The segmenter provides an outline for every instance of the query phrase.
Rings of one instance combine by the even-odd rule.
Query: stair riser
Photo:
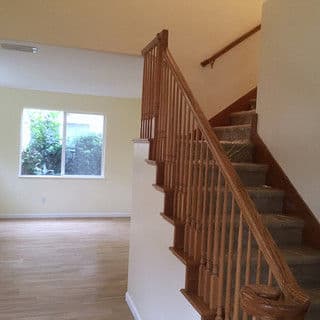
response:
[[[252,145],[242,144],[238,145],[229,143],[221,143],[221,146],[226,153],[231,162],[252,162],[253,158],[254,147]],[[201,143],[202,142],[196,143],[195,141],[193,149],[193,159],[200,159],[201,157],[201,152],[203,152],[202,158],[204,161],[205,157],[205,149],[207,144],[205,142]],[[213,159],[212,155],[209,151],[209,156],[207,157],[211,160]],[[203,145],[201,149],[201,144]]]
[[[266,181],[266,171],[246,171],[242,169],[236,169],[236,171],[238,174],[243,184],[248,187],[253,187],[265,185]]]
[[[315,263],[316,264],[306,265],[301,264],[289,265],[294,275],[298,281],[299,285],[305,288],[312,288],[320,286],[319,271],[319,264]],[[261,267],[260,277],[261,283],[267,284],[268,279],[268,275],[269,269],[264,261]],[[257,260],[251,262],[250,271],[250,283],[256,283],[256,276]],[[242,282],[244,282],[246,269],[246,264],[245,260],[246,256],[246,252],[244,249],[243,257],[241,275]],[[234,257],[233,265],[235,265],[236,260],[234,259],[237,257]],[[225,267],[227,269],[227,263]],[[275,285],[275,279],[273,279]]]
[[[250,113],[248,114],[231,114],[230,118],[232,126],[233,125],[239,125],[252,124],[255,118],[256,118],[256,114],[254,113]]]
[[[300,264],[292,265],[290,266],[292,271],[298,282],[302,287],[309,288],[313,288],[320,287],[319,267],[319,263],[316,263],[312,264]]]
[[[215,132],[219,140],[229,141],[240,140],[249,140],[251,135],[251,128],[214,128],[214,132]]]
[[[231,162],[252,162],[253,158],[253,153],[254,149],[252,145],[240,145],[224,144],[222,143],[221,145],[223,149],[226,153]]]
[[[250,191],[249,194],[254,203],[256,208],[258,212],[267,214],[272,213],[281,213],[283,205],[283,196],[276,195],[264,194],[259,193],[258,195]],[[165,201],[165,214],[172,216],[173,200],[173,192],[166,192]],[[232,202],[232,198],[231,193],[228,193],[226,208],[228,214],[231,213]],[[207,195],[206,204],[206,212],[209,212],[210,208],[210,204],[212,195],[212,192],[208,191]],[[217,190],[215,190],[213,195],[212,204],[215,213],[216,202],[217,196]],[[223,203],[223,191],[222,189],[220,199],[220,210],[222,213]],[[197,204],[191,200],[191,206],[192,210],[196,210]],[[239,214],[239,209],[237,205],[235,207],[235,212]],[[194,193],[198,192],[198,189],[194,189]],[[202,210],[202,202],[200,211]]]
[[[235,167],[235,169],[239,176],[244,186],[249,187],[256,187],[260,186],[265,185],[266,181],[266,171],[260,170],[253,171],[251,170],[246,170],[242,168]],[[201,178],[203,182],[203,185],[205,185],[205,177],[207,174],[207,185],[210,185],[212,177],[214,173],[214,184],[217,185],[218,170],[216,168],[213,173],[212,165],[208,168],[207,173],[205,167],[203,164],[202,169],[202,176]],[[194,170],[199,170],[199,166],[194,165]],[[222,178],[222,185],[224,185],[224,182]],[[195,173],[198,175],[198,172]]]
[[[251,198],[256,206],[256,209],[261,213],[282,213],[283,205],[283,196],[275,195],[270,195],[266,194],[262,195],[260,194],[256,194],[253,192],[249,192],[249,194]]]
[[[301,244],[302,234],[302,227],[292,227],[280,229],[276,227],[272,226],[267,226],[267,227],[271,234],[274,240],[280,247],[291,246],[296,246]],[[243,236],[242,240],[243,248],[247,248],[248,238],[248,229],[246,226],[243,231]],[[238,229],[239,225],[235,223],[234,230],[235,228],[234,234],[234,238],[238,240]],[[226,234],[226,239],[229,239],[229,232],[230,228],[227,225]],[[252,238],[252,248],[256,248],[257,246],[256,242]],[[235,243],[234,251],[236,252],[236,247],[237,243]]]
[[[255,205],[257,210],[261,213],[281,213],[283,206],[283,196],[276,195],[262,194],[261,193],[257,194],[250,191],[249,194]],[[227,202],[227,212],[229,213],[231,212],[232,200],[231,193],[228,193]],[[212,195],[208,191],[207,200],[207,207],[206,211],[209,212],[209,200]],[[221,199],[220,197],[221,205],[221,212],[223,205],[223,191],[221,191]],[[215,206],[217,194],[217,190],[215,192],[213,200],[214,208]],[[236,204],[235,212],[240,212],[238,207]]]

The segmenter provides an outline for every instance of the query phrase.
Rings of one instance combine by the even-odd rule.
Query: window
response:
[[[104,152],[104,115],[88,114],[70,113],[59,111],[32,109],[24,109],[22,119],[20,176],[68,176],[102,177],[104,170],[103,166]]]

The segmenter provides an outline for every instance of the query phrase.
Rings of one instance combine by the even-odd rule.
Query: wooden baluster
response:
[[[273,278],[272,272],[270,267],[269,266],[268,277],[268,286],[272,286]]]
[[[165,169],[166,174],[165,177],[165,188],[167,193],[169,189],[170,191],[171,183],[171,141],[172,135],[171,131],[172,127],[171,123],[172,119],[172,96],[173,78],[172,74],[169,70],[168,79],[168,91],[167,93],[168,97],[167,108],[166,123],[167,121],[166,128],[166,153],[165,160],[166,158]]]
[[[204,193],[202,213],[202,220],[201,243],[201,254],[199,272],[198,295],[200,297],[204,297],[205,267],[206,269],[207,259],[206,253],[207,249],[208,225],[208,219],[209,215],[208,212],[209,208],[208,201],[208,195],[210,191],[208,172],[209,172],[209,148],[206,144],[205,157],[205,164]]]
[[[212,160],[211,176],[210,187],[210,200],[209,207],[208,230],[207,244],[206,261],[205,281],[204,294],[204,299],[205,303],[209,303],[210,299],[210,282],[213,266],[213,251],[214,229],[214,212],[216,202],[215,189],[215,185],[216,173],[215,175],[216,168],[214,160]]]
[[[204,185],[204,176],[203,178],[204,173],[203,171],[204,151],[206,144],[202,137],[200,140],[200,144],[198,160],[196,164],[196,168],[198,172],[198,178],[197,185],[196,196],[197,200],[195,208],[195,228],[194,247],[194,251],[193,255],[196,263],[200,261],[201,243],[201,229],[202,231],[201,224],[202,222],[201,217],[203,201],[203,194],[207,192]],[[200,129],[199,132],[200,135]]]
[[[217,284],[216,282],[218,274],[218,268],[219,250],[220,228],[220,218],[222,190],[222,181],[223,179],[220,168],[218,168],[218,181],[217,186],[216,203],[214,221],[214,230],[213,253],[213,266],[211,279],[210,284],[210,309],[216,308],[217,291],[215,290]]]
[[[184,149],[184,154],[183,175],[183,196],[181,212],[182,212],[182,222],[186,224],[187,214],[187,202],[188,188],[187,188],[189,177],[189,173],[190,151],[190,140],[189,135],[191,124],[190,125],[191,120],[190,115],[190,109],[187,104],[185,100],[184,101],[184,109],[186,110],[185,119],[184,141],[185,148]]]
[[[223,320],[223,303],[224,285],[225,255],[225,248],[227,220],[227,214],[228,196],[229,189],[225,180],[224,190],[223,201],[223,207],[221,227],[220,253],[219,258],[219,268],[218,277],[217,310],[217,314],[215,319],[218,320]]]
[[[152,96],[151,108],[150,127],[150,137],[152,137],[156,144],[155,138],[155,134],[154,129],[155,121],[156,105],[155,107],[156,95],[156,89],[157,69],[157,47],[155,47],[153,48],[152,57],[153,64],[152,71],[153,69],[152,76],[152,81],[153,85]]]
[[[172,119],[172,93],[173,81],[173,77],[171,72],[169,72],[168,93],[168,103],[167,124],[167,150],[166,154],[167,164],[166,166],[167,170],[167,186],[166,190],[170,190],[171,186],[171,145],[172,139],[171,141],[172,134],[171,129],[172,131],[172,123],[171,125]]]
[[[261,259],[262,261],[261,252],[259,248],[258,249],[257,258],[256,275],[256,284],[260,284],[261,282]]]
[[[153,102],[153,89],[154,85],[153,80],[153,50],[152,50],[149,57],[150,57],[150,76],[149,74],[150,80],[150,89],[148,105],[147,119],[148,117],[147,124],[147,135],[149,139],[152,138],[151,133],[152,112]],[[153,157],[152,158],[153,160]]]
[[[185,132],[185,114],[186,110],[183,108],[184,100],[183,94],[181,90],[179,90],[180,95],[179,112],[179,124],[180,122],[179,138],[178,136],[180,146],[179,151],[179,157],[177,173],[178,179],[177,177],[178,183],[178,197],[177,201],[178,221],[181,222],[182,220],[182,212],[183,190],[183,180],[184,158],[184,152],[185,144],[184,146],[185,138],[184,136]]]
[[[167,138],[166,125],[167,127],[167,118],[168,98],[168,83],[169,71],[167,63],[165,61],[164,72],[164,82],[162,86],[163,90],[163,104],[161,110],[162,108],[162,133],[161,154],[161,160],[164,166],[165,162],[165,157]]]
[[[225,319],[227,320],[231,319],[231,295],[232,279],[233,273],[232,275],[233,265],[233,257],[234,239],[235,235],[234,231],[235,217],[235,203],[234,198],[232,195],[231,210],[230,222],[229,231],[229,240],[228,249],[227,268],[227,272],[226,289],[225,310]]]
[[[163,133],[163,121],[164,103],[163,98],[164,100],[165,81],[164,83],[166,69],[165,71],[165,65],[163,60],[162,60],[158,63],[161,64],[160,72],[161,74],[159,81],[160,81],[159,88],[159,99],[158,120],[158,129],[157,136],[156,155],[156,159],[160,164],[162,160],[162,153]]]
[[[185,206],[186,212],[185,236],[184,247],[185,255],[188,256],[190,252],[189,247],[189,241],[191,230],[191,218],[192,212],[191,207],[193,191],[192,189],[193,187],[193,165],[194,151],[195,145],[193,136],[193,132],[195,129],[195,122],[190,111],[191,123],[190,130],[188,134],[188,138],[190,142],[189,145],[189,149],[188,172],[187,191],[186,208]]]
[[[240,298],[241,276],[242,272],[242,251],[243,231],[243,221],[242,212],[240,212],[240,217],[238,233],[237,252],[236,270],[236,274],[234,296],[234,304],[233,311],[234,309],[233,316],[232,320],[238,320],[239,318],[240,310],[240,306],[239,302]]]
[[[169,84],[170,74],[169,67],[166,63],[166,70],[165,81],[164,88],[165,86],[164,99],[164,106],[163,111],[164,109],[163,122],[163,136],[164,134],[163,141],[163,151],[164,173],[165,174],[164,179],[164,186],[166,186],[167,185],[168,177],[167,178],[168,173],[167,162],[168,142],[168,124],[169,104]]]
[[[151,129],[150,135],[153,139],[152,149],[151,151],[154,159],[156,160],[156,147],[158,142],[157,139],[156,125],[157,121],[157,111],[158,113],[157,107],[158,107],[156,103],[157,101],[157,92],[158,84],[157,86],[158,70],[158,46],[157,46],[153,48],[153,82],[154,86],[152,96],[152,106],[151,115],[152,113],[151,120],[151,126],[150,131]]]
[[[179,214],[178,201],[180,193],[179,192],[179,178],[180,150],[181,145],[180,136],[181,129],[180,108],[181,92],[179,89],[178,85],[176,85],[176,89],[175,96],[176,94],[175,109],[175,126],[176,128],[175,133],[174,156],[174,170],[173,174],[174,186],[174,203],[173,201],[174,215],[175,219],[178,220],[179,218]]]
[[[161,109],[160,111],[161,98],[160,96],[162,88],[163,82],[163,57],[164,51],[167,45],[167,44],[163,42],[167,42],[163,38],[160,43],[159,43],[157,47],[156,78],[155,106],[156,109],[155,114],[155,122],[154,127],[156,144],[154,150],[155,150],[156,158],[159,162],[159,143],[160,145],[159,137],[161,133],[160,119]]]
[[[195,151],[193,159],[193,170],[192,197],[190,197],[191,217],[190,226],[190,230],[188,244],[190,251],[189,250],[189,255],[192,259],[194,256],[195,241],[196,229],[196,214],[197,202],[199,199],[195,195],[198,189],[198,180],[199,172],[197,164],[198,164],[200,152],[201,145],[200,134],[198,126],[196,126],[195,131],[195,133],[193,131],[192,136],[195,134],[194,143],[195,143]]]
[[[170,140],[171,138],[170,162],[170,166],[171,170],[170,175],[170,191],[173,196],[174,186],[174,181],[175,161],[175,136],[176,130],[175,123],[176,117],[175,119],[176,103],[176,84],[177,86],[173,73],[172,75],[172,101],[171,99],[172,107],[172,111],[170,115],[171,123],[171,135]],[[174,212],[171,213],[174,214]],[[173,206],[172,207],[174,210]]]
[[[176,115],[177,109],[177,84],[173,74],[172,103],[172,108],[171,119],[172,127],[171,148],[171,171],[170,190],[172,198],[172,215],[175,219],[176,215],[175,209],[175,195],[176,197],[175,188],[175,182],[176,160],[176,145],[177,147],[176,134],[177,128],[176,123],[177,119]]]
[[[144,56],[144,60],[143,75],[143,81],[142,96],[141,107],[141,119],[140,134],[140,138],[142,138],[142,140],[145,136],[145,130],[144,126],[145,124],[144,120],[145,116],[145,105],[146,93],[147,81],[146,76],[147,70],[146,68],[147,64],[147,60],[146,56]]]
[[[252,241],[252,237],[250,231],[248,227],[247,245],[246,260],[245,283],[245,286],[249,285],[250,281],[251,269],[251,257]],[[245,313],[243,313],[243,320],[247,320],[248,319],[248,315]]]
[[[144,110],[144,138],[146,138],[150,139],[150,137],[148,137],[148,126],[149,112],[149,108],[150,102],[149,104],[151,92],[150,91],[151,82],[150,71],[150,54],[149,52],[146,56],[146,96]]]
[[[153,139],[152,150],[151,148],[152,159],[155,159],[154,150],[154,146],[156,143],[153,132],[154,114],[154,109],[155,89],[155,64],[156,66],[155,59],[155,48],[153,48],[151,52],[151,88],[150,97],[149,110],[148,115],[149,113],[148,119],[149,117],[148,124],[148,137],[149,137]]]

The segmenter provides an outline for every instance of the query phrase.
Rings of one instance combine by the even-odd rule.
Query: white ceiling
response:
[[[0,86],[7,87],[36,90],[80,94],[119,97],[140,97],[142,88],[142,72],[143,62],[141,57],[122,54],[117,54],[78,49],[35,44],[24,42],[18,42],[19,44],[23,44],[34,45],[39,48],[39,53],[35,54],[2,49],[0,46]],[[4,41],[0,43],[8,42],[13,43],[17,43],[13,41]]]

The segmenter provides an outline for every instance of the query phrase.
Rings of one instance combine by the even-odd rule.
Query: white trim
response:
[[[125,298],[126,302],[135,320],[142,320],[142,319],[129,293],[127,292],[126,291]]]
[[[30,179],[28,178],[35,179],[75,179],[79,180],[83,179],[96,180],[94,179],[103,180],[105,179],[105,176],[89,175],[60,175],[62,176],[56,175],[23,175],[19,174],[18,177],[19,178],[25,178]]]
[[[131,214],[130,212],[91,212],[93,213],[87,212],[80,212],[76,213],[11,213],[13,214],[7,213],[0,213],[0,220],[3,219],[49,219],[70,218],[128,218],[132,215]]]

